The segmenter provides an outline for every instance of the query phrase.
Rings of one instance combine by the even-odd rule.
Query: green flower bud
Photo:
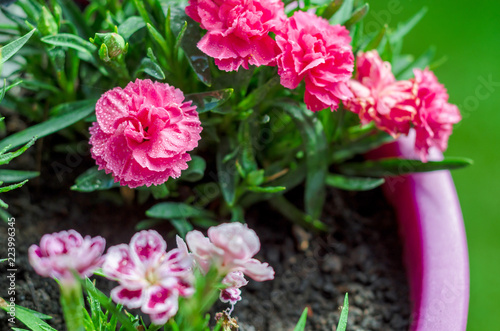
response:
[[[99,52],[99,56],[103,61],[108,62],[112,60],[122,54],[126,54],[128,49],[128,43],[126,43],[122,36],[116,33],[96,33],[94,38],[90,38],[91,42],[98,46],[100,45]]]
[[[38,21],[37,26],[38,29],[43,36],[52,35],[54,35],[58,33],[58,25],[56,21],[50,11],[44,6],[42,8],[41,14]]]

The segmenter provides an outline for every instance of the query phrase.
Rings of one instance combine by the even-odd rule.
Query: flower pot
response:
[[[407,270],[412,306],[412,318],[411,331],[428,331],[432,330],[447,331],[466,330],[469,295],[469,274],[468,253],[464,225],[460,207],[455,188],[449,171],[436,171],[438,172],[422,173],[388,179],[384,187],[384,191],[389,201],[394,205],[399,225],[399,232],[402,239],[404,262]],[[397,142],[383,146],[369,155],[371,159],[397,156],[409,159],[419,159],[414,150],[414,131],[409,136],[400,138]],[[442,158],[441,152],[432,151],[429,160],[438,160]]]

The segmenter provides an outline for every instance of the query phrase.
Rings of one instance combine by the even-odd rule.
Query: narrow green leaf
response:
[[[66,47],[77,50],[82,55],[81,59],[90,62],[94,62],[93,58],[94,54],[97,50],[96,46],[90,42],[76,35],[65,33],[59,33],[59,34],[47,36],[42,38],[41,41],[51,45],[57,46]]]
[[[23,153],[30,147],[33,145],[36,139],[32,138],[31,140],[26,143],[23,147],[14,152],[12,152],[4,154],[5,151],[11,148],[11,146],[10,145],[2,146],[2,150],[0,153],[0,165],[8,164],[11,160],[19,156]],[[3,141],[1,141],[0,143],[1,145]]]
[[[155,205],[146,211],[146,215],[151,218],[170,219],[168,220],[176,219],[180,219],[194,217],[212,217],[213,215],[208,211],[191,206],[183,203],[173,202],[163,202]]]
[[[198,49],[197,44],[201,38],[201,29],[198,24],[191,19],[185,16],[185,20],[188,24],[187,28],[181,41],[181,46],[188,60],[198,79],[207,86],[211,86],[212,82],[212,76],[210,70],[209,64],[209,60],[208,56]]]
[[[62,10],[64,21],[69,22],[77,29],[79,35],[84,38],[90,38],[93,34],[92,28],[84,18],[84,15],[82,15],[82,11],[78,7],[74,1],[68,0],[57,0],[57,2],[60,6]]]
[[[113,301],[96,288],[92,282],[87,278],[84,280],[80,280],[84,289],[88,294],[93,296],[95,299],[99,301],[102,307],[108,311],[113,315],[117,316],[124,330],[131,331],[137,331],[137,330],[130,320],[130,318],[121,311],[121,308],[117,308],[112,302]]]
[[[1,48],[0,49],[0,65],[4,63],[14,55],[19,49],[23,47],[26,42],[28,41],[35,31],[37,29],[34,29],[22,37],[13,41],[6,45]]]
[[[381,43],[383,39],[386,34],[388,27],[386,23],[382,28],[364,48],[364,51],[368,51],[370,50],[377,49]]]
[[[106,174],[104,170],[98,170],[98,167],[92,167],[76,178],[74,186],[71,187],[71,190],[82,192],[91,192],[99,190],[106,190],[115,187],[120,187],[119,183],[114,183],[114,179],[111,174]]]
[[[182,40],[187,29],[187,22],[185,22],[183,26],[176,39],[174,46],[174,54],[178,54],[178,53]]]
[[[435,55],[436,49],[435,47],[430,47],[428,50],[417,59],[407,68],[399,75],[398,74],[398,79],[404,80],[413,77],[413,71],[415,68],[424,69],[428,66],[429,66],[433,59]]]
[[[263,187],[255,186],[251,186],[247,188],[247,189],[253,192],[262,193],[276,193],[285,191],[287,188],[283,186],[275,186]]]
[[[342,5],[329,20],[331,24],[335,25],[336,24],[342,24],[348,20],[352,15],[354,3],[354,0],[344,0]]]
[[[367,3],[361,7],[356,10],[344,25],[346,26],[349,30],[351,26],[361,21],[367,14],[369,10],[369,4]]]
[[[399,56],[395,56],[393,62],[392,70],[395,76],[398,77],[402,74],[401,73],[413,63],[415,59],[412,55],[401,55]]]
[[[128,17],[124,22],[119,25],[118,29],[118,33],[126,40],[127,40],[135,33],[146,26],[146,24],[142,18],[138,16],[131,16],[133,17]]]
[[[450,157],[445,159],[442,161],[430,161],[425,163],[419,160],[415,160],[392,158],[383,159],[375,161],[367,161],[359,163],[345,163],[338,166],[338,170],[342,173],[347,175],[356,176],[382,177],[391,176],[397,176],[419,172],[426,172],[440,170],[449,170],[463,168],[473,164],[472,160],[464,158],[454,158]]]
[[[382,178],[368,178],[352,177],[348,177],[336,174],[329,174],[326,179],[326,184],[330,186],[345,190],[354,191],[364,191],[373,189],[383,184],[386,181]]]
[[[304,331],[306,326],[307,316],[308,312],[308,308],[306,307],[303,311],[300,318],[293,331]]]
[[[46,319],[51,318],[51,317],[17,305],[15,305],[15,313],[16,311],[15,317],[33,331],[58,331],[53,328],[43,320],[39,317],[42,316]],[[7,306],[7,302],[2,298],[0,298],[0,308],[7,312],[9,311],[9,306]]]
[[[240,112],[246,111],[264,101],[272,89],[279,85],[280,80],[278,76],[274,76],[264,84],[260,86],[249,94],[239,103],[237,107],[237,111]]]
[[[288,219],[296,224],[309,229],[316,231],[321,231],[323,232],[328,231],[328,227],[324,223],[317,219],[312,218],[311,216],[304,213],[287,200],[286,198],[281,195],[278,195],[273,198],[269,200],[270,205]]]
[[[193,154],[192,159],[192,160],[188,162],[188,168],[182,172],[180,179],[181,180],[191,182],[195,182],[200,180],[204,177],[204,173],[206,168],[206,161],[202,158],[198,156],[194,155]]]
[[[332,0],[321,14],[321,18],[322,17],[328,20],[340,9],[344,2],[344,0]]]
[[[144,2],[142,1],[137,0],[133,0],[133,2],[137,10],[144,21],[145,23],[149,24],[153,24],[144,5]]]
[[[12,190],[16,189],[22,186],[29,181],[27,180],[24,181],[16,184],[12,184],[7,186],[0,187],[0,193],[8,192]]]
[[[231,153],[229,140],[226,139],[221,142],[217,151],[216,159],[217,163],[217,169],[218,183],[222,192],[224,198],[229,207],[231,207],[234,205],[236,196],[236,189],[238,177],[236,166],[236,158],[232,158],[224,163],[223,161],[226,156]]]
[[[50,91],[56,93],[61,93],[61,91],[56,87],[50,84],[45,83],[37,80],[30,80],[26,81],[18,81],[20,82],[15,85],[19,84],[23,87],[27,89],[34,90],[34,91],[45,90]]]
[[[427,7],[423,7],[423,8],[407,21],[399,24],[398,25],[397,29],[390,35],[390,39],[392,43],[396,43],[409,33],[418,23],[425,15],[427,12]]]
[[[14,170],[0,169],[0,181],[4,182],[5,183],[13,183],[23,181],[29,179],[34,178],[40,175],[39,172]]]
[[[156,30],[154,26],[148,23],[146,24],[148,31],[155,42],[163,49],[166,51],[168,51],[168,46],[166,41],[160,33]]]
[[[12,217],[5,209],[8,208],[8,205],[6,204],[0,199],[0,208],[1,206],[0,211],[0,219],[7,223],[9,222],[9,218],[10,220]]]
[[[306,153],[306,159],[307,171],[305,189],[305,212],[317,220],[321,214],[326,197],[325,184],[326,176],[329,164],[326,156],[328,153],[328,146],[322,125],[313,112],[308,110],[303,107],[290,103],[280,104],[293,118],[302,136],[304,152]]]
[[[155,62],[149,58],[143,58],[137,70],[136,71],[136,75],[140,72],[144,72],[150,76],[156,79],[160,80],[164,80],[166,77],[164,73],[159,64]]]
[[[362,154],[367,152],[386,143],[394,141],[394,138],[388,134],[384,132],[378,132],[378,133],[370,135],[342,146],[338,146],[331,155],[330,161],[335,163],[339,163],[349,159],[353,157],[358,154]]]
[[[234,91],[231,87],[226,89],[206,92],[200,93],[195,93],[186,95],[186,100],[192,100],[197,109],[196,109],[199,114],[210,111],[215,111],[223,104],[229,100]]]
[[[348,293],[346,293],[345,297],[344,302],[339,320],[338,326],[337,327],[337,331],[346,331],[348,319],[349,302],[348,301]]]
[[[7,91],[8,91],[12,88],[24,82],[21,80],[14,83],[8,86],[7,87],[6,80],[5,78],[4,80],[4,84],[2,89],[0,92],[0,101],[1,103],[3,99]],[[0,65],[1,67],[1,63]]]
[[[94,112],[96,100],[86,100],[83,102],[77,102],[68,104],[68,107],[73,108],[72,111],[56,117],[51,118],[46,121],[30,127],[24,130],[14,134],[0,141],[0,150],[10,145],[10,149],[26,143],[36,137],[40,138],[52,134],[83,119]],[[69,105],[75,104],[74,108]]]

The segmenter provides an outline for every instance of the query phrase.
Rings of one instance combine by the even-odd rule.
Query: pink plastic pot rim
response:
[[[412,305],[412,314],[411,331],[457,331],[466,330],[469,296],[469,273],[468,252],[463,219],[454,184],[449,171],[437,171],[429,173],[423,173],[387,179],[384,189],[385,194],[394,207],[397,215],[404,252],[404,260],[408,275]],[[410,134],[394,143],[386,145],[368,155],[371,159],[399,156],[408,159],[419,159],[414,150],[414,136]],[[431,151],[430,160],[440,160],[442,156],[441,152]]]

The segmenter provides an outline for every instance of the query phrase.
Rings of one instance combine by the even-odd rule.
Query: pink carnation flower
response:
[[[134,82],[129,83],[125,89],[117,87],[105,93],[98,101],[96,105],[96,112],[97,120],[90,129],[91,136],[90,141],[92,155],[100,169],[105,169],[106,173],[112,173],[116,181],[123,185],[127,185],[132,188],[144,185],[148,186],[162,184],[170,177],[176,178],[188,167],[187,162],[192,159],[187,152],[197,147],[202,129],[195,106],[191,106],[191,102],[184,102],[184,97],[182,91],[163,83],[138,79]]]
[[[198,48],[206,54],[215,59],[215,64],[223,71],[235,71],[242,65],[246,70],[250,64],[258,66],[272,64],[278,53],[276,42],[269,36],[269,32],[276,32],[280,30],[286,18],[283,1],[278,0],[189,0],[189,4],[186,8],[186,14],[201,25],[207,32],[198,44]]]
[[[226,285],[227,287],[221,291],[220,296],[220,300],[225,303],[229,302],[234,306],[237,302],[241,300],[241,292],[240,288],[247,285],[248,281],[244,277],[243,273],[240,271],[234,271],[224,276],[226,277],[222,280],[222,284]]]
[[[356,62],[357,68],[355,80],[349,80],[349,85],[354,97],[345,102],[346,108],[358,114],[362,124],[367,124],[373,120],[378,128],[396,137],[400,133],[408,134],[413,119],[416,114],[415,93],[416,89],[413,81],[397,81],[392,73],[390,63],[382,61],[377,51],[373,50],[366,53],[358,53]]]
[[[105,240],[100,236],[92,238],[89,235],[84,238],[74,230],[70,230],[51,234],[45,234],[41,239],[40,246],[32,245],[29,249],[29,262],[38,274],[45,277],[53,277],[65,282],[71,281],[74,279],[72,271],[78,273],[80,277],[89,277],[102,263],[102,254],[105,248]]]
[[[257,281],[262,281],[274,279],[274,270],[266,263],[262,263],[252,257],[260,250],[260,242],[256,233],[245,225],[238,223],[226,223],[218,226],[209,228],[208,233],[208,238],[198,231],[191,231],[186,236],[186,241],[198,265],[202,271],[206,273],[213,264],[222,276],[235,271],[240,271],[251,278]]]
[[[130,245],[122,244],[109,248],[103,267],[103,272],[110,278],[116,280],[121,284],[110,292],[114,301],[125,305],[130,308],[140,308],[145,313],[150,315],[152,322],[161,326],[177,313],[179,296],[187,297],[193,294],[194,290],[192,286],[192,267],[193,261],[187,250],[187,246],[181,238],[177,236],[177,248],[166,253],[167,244],[159,234],[153,230],[137,232],[131,240]]]
[[[448,94],[444,86],[439,83],[435,75],[428,69],[424,70],[414,69],[415,76],[414,80],[417,86],[417,97],[418,113],[414,121],[416,133],[416,149],[419,153],[422,160],[426,163],[429,148],[436,147],[442,151],[446,150],[449,137],[452,132],[452,126],[461,120],[461,116],[458,107],[452,104],[448,103]]]
[[[340,100],[351,98],[352,94],[347,85],[347,81],[351,78],[354,65],[354,58],[350,44],[351,39],[348,30],[344,27],[339,25],[331,26],[326,19],[321,18],[312,13],[297,11],[287,22],[281,32],[275,37],[281,52],[277,59],[278,71],[283,86],[290,89],[295,89],[304,78],[305,82],[305,93],[304,100],[309,110],[318,111],[328,107],[333,110],[337,109]]]

